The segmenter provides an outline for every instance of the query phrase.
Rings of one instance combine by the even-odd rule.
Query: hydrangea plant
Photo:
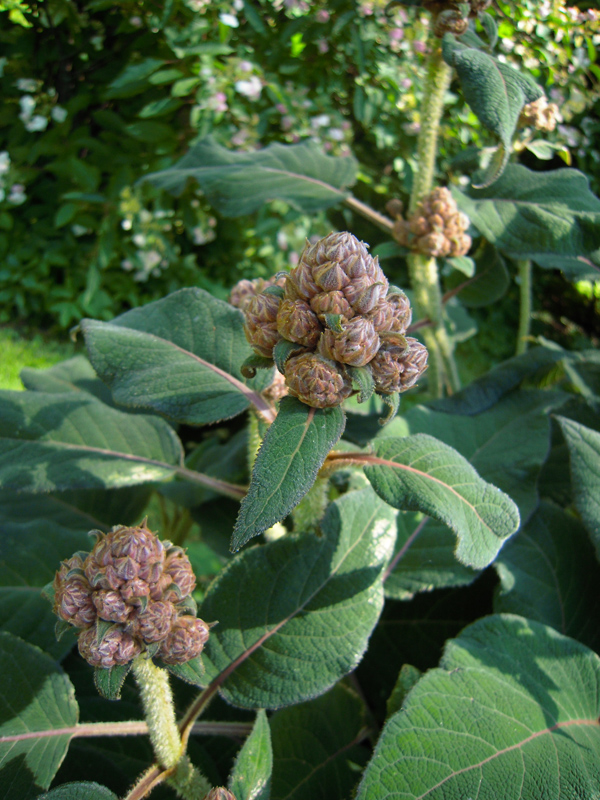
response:
[[[534,172],[511,160],[519,121],[542,118],[540,86],[496,56],[497,27],[484,2],[425,4],[432,19],[416,163],[410,194],[379,210],[351,195],[357,162],[301,142],[236,153],[204,138],[174,167],[146,179],[176,194],[192,179],[223,215],[250,215],[276,197],[308,215],[343,208],[347,220],[388,234],[388,251],[406,257],[410,283],[395,287],[367,243],[344,228],[309,241],[291,269],[233,285],[229,303],[199,288],[187,288],[107,321],[85,319],[77,326],[88,353],[43,371],[23,370],[24,392],[0,392],[0,626],[0,777],[12,797],[99,800],[178,796],[190,800],[429,797],[593,798],[600,782],[598,587],[600,547],[597,493],[600,470],[598,358],[596,350],[568,351],[530,335],[531,282],[535,269],[561,268],[569,277],[594,276],[599,266],[600,202],[576,169]],[[508,260],[520,277],[521,309],[515,356],[463,388],[456,362],[457,332],[450,311],[494,301],[506,289]],[[441,121],[450,86],[456,85],[497,144],[493,153],[482,152],[466,181],[442,179],[437,160]],[[448,265],[464,279],[445,293],[441,274]],[[302,4],[291,3],[285,13],[302,14]],[[236,6],[220,24],[231,26]]]

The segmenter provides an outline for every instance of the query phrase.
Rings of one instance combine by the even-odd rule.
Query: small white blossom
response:
[[[52,108],[51,115],[52,118],[55,122],[60,123],[64,122],[68,115],[67,110],[62,107],[58,105]]]
[[[0,175],[7,173],[10,167],[10,157],[8,151],[2,151],[0,154]]]
[[[329,115],[323,114],[311,118],[310,123],[312,128],[316,129],[330,125],[330,119]]]
[[[130,219],[123,219],[121,222],[121,226],[123,230],[131,230],[132,226],[132,220]]]
[[[26,92],[35,92],[37,88],[37,81],[33,79],[29,78],[21,78],[16,81],[16,85],[19,91]]]
[[[21,184],[12,184],[7,200],[15,205],[20,205],[26,201],[25,187]]]
[[[21,113],[18,115],[23,122],[27,122],[31,117],[35,108],[36,102],[31,96],[25,95],[20,98],[19,102],[21,109]]]
[[[235,28],[239,27],[239,20],[235,15],[227,13],[220,13],[219,18],[220,22],[228,27]]]
[[[237,81],[234,85],[237,92],[253,100],[258,99],[262,90],[262,84],[260,80],[257,76],[251,76],[250,79]]]
[[[91,231],[87,228],[78,224],[71,225],[71,230],[74,236],[79,237],[85,235]]]
[[[133,241],[135,245],[139,248],[143,248],[146,243],[146,238],[144,234],[139,233],[133,236]]]
[[[48,119],[40,115],[34,115],[32,118],[25,122],[25,126],[28,131],[33,132],[43,131],[47,128],[48,124]]]

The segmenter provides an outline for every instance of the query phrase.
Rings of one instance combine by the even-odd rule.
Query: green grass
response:
[[[46,368],[75,354],[76,350],[75,345],[68,341],[64,342],[46,341],[42,335],[38,334],[32,336],[24,337],[11,328],[0,328],[0,389],[23,389],[22,383],[19,378],[19,372],[23,367]]]

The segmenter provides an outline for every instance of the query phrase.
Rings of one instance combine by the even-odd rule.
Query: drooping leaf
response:
[[[160,663],[160,666],[168,670],[172,674],[181,680],[192,685],[199,686],[203,685],[205,678],[205,673],[200,656],[178,665]]]
[[[415,686],[422,675],[421,671],[417,668],[409,664],[404,664],[399,672],[397,680],[393,690],[388,699],[386,705],[388,718],[395,713],[400,710],[409,691]]]
[[[181,444],[170,426],[156,417],[128,414],[112,409],[88,395],[72,393],[58,394],[37,392],[1,391],[0,396],[0,487],[33,492],[45,492],[58,490],[121,487],[165,479],[182,460]]]
[[[557,417],[569,450],[571,476],[576,505],[584,523],[591,536],[598,557],[600,560],[600,433],[564,417]]]
[[[496,248],[486,241],[484,245],[476,254],[475,261],[475,273],[472,281],[465,282],[463,277],[456,274],[450,277],[449,286],[455,289],[461,284],[465,284],[456,296],[468,308],[477,308],[492,304],[504,296],[510,284],[510,277],[504,261]]]
[[[450,397],[430,403],[431,408],[453,414],[475,415],[489,409],[506,394],[518,386],[526,379],[545,373],[563,359],[569,357],[567,352],[558,347],[537,346],[520,355],[507,360]]]
[[[595,650],[599,650],[600,638],[597,621],[600,616],[600,596],[597,589],[600,584],[600,566],[594,556],[594,551],[584,528],[577,519],[556,505],[545,501],[522,530],[503,549],[494,565],[500,579],[500,586],[494,604],[495,611],[518,614],[553,627],[560,632],[575,638]]]
[[[487,188],[471,190],[469,196],[453,188],[453,193],[461,210],[467,214],[475,227],[503,253],[513,258],[535,260],[541,267],[564,268],[568,276],[578,280],[586,278],[598,279],[600,271],[600,201],[590,191],[588,178],[579,171],[566,168],[553,171],[537,172],[517,164],[509,164],[500,179]]]
[[[0,629],[19,636],[26,641],[38,646],[57,659],[62,658],[75,645],[74,635],[65,635],[57,642],[55,635],[55,625],[58,618],[53,614],[51,604],[41,593],[42,588],[51,581],[62,560],[68,558],[77,551],[90,549],[90,541],[84,534],[72,532],[42,518],[33,522],[18,524],[0,522]]]
[[[253,729],[238,754],[228,781],[228,787],[237,800],[269,800],[271,796],[271,779],[273,767],[273,758],[270,727],[264,710],[259,710]]]
[[[178,422],[199,425],[230,418],[244,412],[252,403],[261,410],[271,409],[258,393],[270,384],[271,373],[260,371],[254,379],[245,379],[241,372],[242,363],[252,352],[243,332],[243,317],[237,309],[199,289],[183,289],[153,303],[127,312],[109,323],[85,319],[81,324],[90,359],[96,371],[112,390],[115,400],[123,405],[150,409]]]
[[[99,379],[89,361],[83,355],[78,355],[45,369],[23,368],[20,373],[20,377],[26,389],[50,393],[81,392],[87,392],[108,405],[114,405],[111,393],[107,386]]]
[[[404,708],[388,720],[358,791],[357,800],[471,798],[498,800],[500,788],[502,799],[575,800],[594,796],[600,781],[600,658],[583,645],[536,622],[509,615],[490,616],[471,625],[447,645],[439,668],[428,672],[408,695]]]
[[[346,189],[356,181],[357,163],[353,157],[334,157],[325,155],[315,143],[304,143],[293,145],[272,144],[259,151],[235,152],[221,146],[209,136],[194,145],[188,153],[173,167],[143,178],[160,188],[180,194],[189,178],[197,181],[211,204],[224,216],[235,217],[253,212],[270,200],[282,199],[304,213],[312,213],[340,203],[348,196]]]
[[[499,142],[498,151],[492,163],[478,181],[480,185],[486,186],[497,180],[506,166],[512,149],[512,140],[522,108],[526,104],[540,98],[543,94],[542,89],[527,75],[522,74],[512,67],[480,49],[467,45],[450,34],[445,34],[443,41],[442,50],[445,61],[456,69],[465,99],[484,127],[494,134]]]
[[[355,692],[342,684],[338,684],[331,691],[316,699],[292,708],[280,710],[273,715],[271,722],[273,745],[273,777],[272,800],[327,800],[350,797],[357,780],[357,767],[366,762],[366,751],[358,746],[366,731],[364,705]]]
[[[456,450],[425,434],[417,434],[402,439],[392,438],[374,441],[375,455],[365,467],[365,473],[380,497],[395,508],[425,512],[449,526],[458,536],[456,556],[461,563],[479,570],[493,561],[504,541],[519,528],[519,510],[510,498],[494,486],[484,481],[467,461]]]
[[[381,610],[383,594],[380,574],[394,542],[394,512],[377,498],[370,488],[347,494],[330,505],[321,524],[321,537],[306,534],[288,536],[264,546],[249,549],[233,559],[210,587],[199,614],[206,621],[217,620],[203,654],[207,683],[216,681],[225,699],[235,705],[248,708],[275,708],[297,703],[323,693],[358,663]],[[333,627],[336,636],[329,637]]]
[[[61,785],[40,796],[37,800],[118,800],[117,796],[107,788],[97,783],[91,782],[79,782]]]
[[[278,416],[267,431],[255,462],[248,493],[242,502],[239,515],[232,537],[231,548],[236,551],[252,538],[286,517],[313,485],[319,470],[329,452],[341,437],[345,424],[345,416],[341,407],[314,409],[292,397],[286,397],[281,401]]]
[[[114,701],[120,699],[122,687],[126,678],[132,667],[132,662],[124,665],[118,665],[108,668],[95,667],[94,672],[94,683],[100,695],[106,699]]]
[[[6,632],[0,632],[0,745],[0,799],[5,800],[27,800],[38,795],[40,790],[48,788],[66,753],[72,732],[66,731],[61,734],[46,734],[59,730],[72,728],[77,723],[78,711],[71,682],[54,660],[37,648]]]

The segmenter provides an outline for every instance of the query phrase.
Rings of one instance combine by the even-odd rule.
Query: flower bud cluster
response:
[[[418,203],[414,213],[406,221],[398,214],[393,230],[393,235],[397,242],[415,251],[431,257],[455,257],[464,255],[469,251],[472,241],[466,232],[470,224],[467,216],[458,210],[456,203],[449,190],[443,187],[438,187]]]
[[[562,118],[559,111],[558,105],[554,103],[548,103],[546,96],[544,95],[523,107],[518,123],[520,127],[533,127],[539,131],[548,132],[554,131],[558,122],[560,122]]]
[[[458,0],[425,0],[423,5],[433,16],[433,29],[436,37],[441,38],[447,33],[451,33],[457,36],[464,34],[468,28],[469,18],[477,17],[491,5],[491,0],[469,0],[465,3]]]
[[[78,553],[62,563],[54,578],[54,611],[60,619],[78,629],[78,645],[80,653],[92,666],[107,668],[128,663],[143,651],[158,657],[168,664],[181,664],[199,655],[208,637],[209,626],[195,615],[195,604],[191,597],[196,581],[189,560],[182,549],[161,540],[143,524],[136,527],[117,526],[106,534],[94,532],[98,538],[91,553]]]
[[[328,235],[314,244],[307,243],[298,263],[283,280],[278,280],[279,292],[266,290],[254,295],[245,306],[245,327],[246,337],[256,353],[272,359],[275,346],[283,340],[294,345],[283,369],[289,393],[312,407],[323,408],[340,405],[352,392],[352,368],[368,367],[376,390],[384,394],[400,393],[413,386],[426,367],[427,351],[416,339],[404,336],[411,322],[410,302],[403,292],[390,286],[376,259],[370,256],[366,245],[347,232]]]
[[[229,301],[231,305],[244,311],[249,302],[253,297],[262,292],[269,287],[274,285],[283,286],[285,279],[278,275],[268,279],[258,278],[250,280],[246,279],[240,280],[233,288],[230,293]]]

